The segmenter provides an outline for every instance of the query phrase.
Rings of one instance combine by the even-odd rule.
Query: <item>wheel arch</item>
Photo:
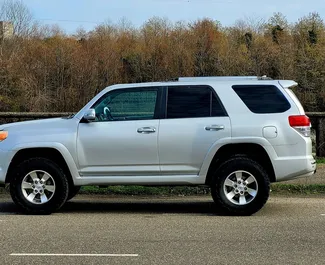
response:
[[[236,143],[234,144],[226,144],[219,148],[213,157],[207,171],[206,177],[205,184],[210,185],[215,172],[221,164],[232,157],[239,156],[244,156],[252,159],[261,165],[265,169],[268,174],[270,182],[276,182],[275,172],[270,158],[267,152],[261,145],[254,143]]]
[[[67,178],[70,185],[74,185],[73,175],[66,160],[66,155],[62,154],[62,151],[57,148],[47,146],[49,147],[23,147],[18,149],[12,158],[10,163],[8,169],[6,176],[5,183],[10,183],[15,167],[25,160],[27,159],[39,157],[48,159],[54,162],[60,166],[64,172]]]

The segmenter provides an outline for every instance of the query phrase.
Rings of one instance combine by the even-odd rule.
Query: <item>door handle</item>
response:
[[[207,126],[206,125],[205,130],[210,131],[215,131],[224,130],[225,128],[225,126],[223,125],[209,125],[211,126]]]
[[[142,134],[146,134],[155,133],[156,131],[157,130],[153,127],[143,127],[138,129],[137,128],[137,132]]]

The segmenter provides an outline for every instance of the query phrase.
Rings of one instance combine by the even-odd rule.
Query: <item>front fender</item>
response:
[[[13,158],[20,150],[34,148],[49,148],[56,149],[61,154],[65,161],[68,167],[72,177],[74,184],[76,184],[76,180],[79,176],[79,175],[75,160],[67,148],[63,144],[56,142],[36,142],[32,143],[24,143],[15,145],[12,149],[10,160],[10,162]]]

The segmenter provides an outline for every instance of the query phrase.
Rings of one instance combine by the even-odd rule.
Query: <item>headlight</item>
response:
[[[0,131],[0,142],[4,140],[8,137],[8,132],[6,131]]]

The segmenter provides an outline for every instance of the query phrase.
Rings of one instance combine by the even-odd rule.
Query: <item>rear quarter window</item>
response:
[[[276,86],[270,85],[233,85],[232,88],[248,108],[254,113],[260,114],[275,113],[282,113],[290,109],[291,105],[283,94]]]

